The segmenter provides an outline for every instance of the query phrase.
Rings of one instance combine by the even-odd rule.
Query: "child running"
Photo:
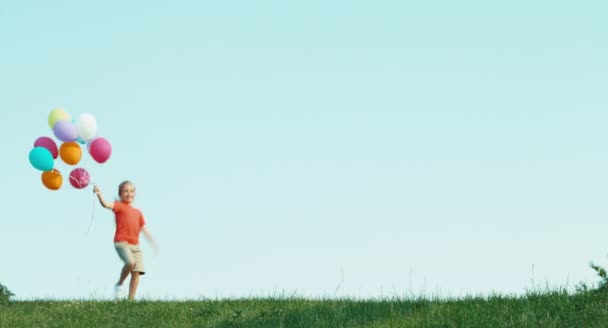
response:
[[[97,196],[102,206],[113,211],[115,215],[116,230],[114,237],[114,245],[119,257],[124,263],[119,279],[115,287],[116,297],[119,298],[124,297],[124,291],[123,284],[130,273],[131,275],[129,289],[128,300],[134,300],[139,282],[140,275],[145,275],[142,250],[139,245],[139,236],[141,232],[151,244],[156,251],[157,245],[145,225],[144,216],[140,210],[131,206],[135,196],[135,186],[129,180],[121,182],[118,189],[120,200],[113,202],[107,202],[104,198],[98,186],[95,185],[93,191]]]

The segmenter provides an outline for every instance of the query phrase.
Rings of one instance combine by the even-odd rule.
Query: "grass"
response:
[[[0,304],[0,327],[148,327],[357,327],[608,327],[608,293],[594,291],[569,293],[564,290],[531,292],[524,296],[511,296],[467,297],[459,299],[387,299],[373,300],[331,299],[321,300],[297,298],[260,298],[225,300],[176,301],[47,301],[43,300],[27,301],[12,301]]]

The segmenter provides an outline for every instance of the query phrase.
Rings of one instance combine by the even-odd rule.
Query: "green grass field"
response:
[[[316,300],[297,298],[261,298],[229,300],[165,301],[15,301],[0,303],[0,328],[27,327],[236,327],[541,327],[608,327],[608,293],[603,292],[569,293],[565,291],[547,291],[543,292],[531,292],[524,296],[467,297],[460,299],[447,300],[422,298],[414,299],[357,300],[341,299]]]

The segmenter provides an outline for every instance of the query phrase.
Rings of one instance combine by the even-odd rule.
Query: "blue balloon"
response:
[[[52,170],[54,166],[54,162],[53,157],[50,151],[43,147],[34,147],[29,154],[29,160],[33,167],[41,171],[47,171]]]
[[[85,144],[86,143],[79,135],[78,138],[77,137],[76,141],[81,144]]]

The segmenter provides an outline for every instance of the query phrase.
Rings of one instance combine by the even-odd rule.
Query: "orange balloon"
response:
[[[57,170],[55,169],[51,169],[53,170],[43,172],[41,177],[43,185],[49,189],[52,190],[58,190],[61,186],[63,181],[61,173]]]
[[[79,144],[76,142],[64,142],[60,147],[59,154],[60,152],[60,156],[65,163],[69,165],[73,165],[77,164],[80,160],[82,156],[82,151]]]

